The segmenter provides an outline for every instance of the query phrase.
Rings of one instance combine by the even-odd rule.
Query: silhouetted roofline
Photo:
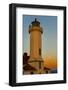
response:
[[[28,64],[27,64],[22,68],[26,71],[33,70],[37,70],[35,68]]]

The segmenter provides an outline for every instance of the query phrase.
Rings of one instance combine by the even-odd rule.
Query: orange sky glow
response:
[[[57,58],[52,56],[46,56],[44,59],[44,67],[46,67],[52,69],[57,68]]]

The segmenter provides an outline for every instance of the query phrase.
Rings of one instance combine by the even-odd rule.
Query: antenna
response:
[[[35,18],[35,23],[37,20],[37,18]]]

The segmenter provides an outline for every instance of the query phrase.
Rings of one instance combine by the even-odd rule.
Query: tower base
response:
[[[44,70],[44,62],[42,58],[38,59],[32,59],[30,58],[28,62],[28,64],[32,66],[32,67],[36,69],[37,70],[33,73],[37,74],[41,74],[45,72],[43,72]]]

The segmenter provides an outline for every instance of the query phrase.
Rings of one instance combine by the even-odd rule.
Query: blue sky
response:
[[[30,42],[29,39],[30,41],[28,30],[29,26],[31,23],[31,22],[35,20],[36,17],[37,19],[40,23],[41,27],[43,28],[42,41],[42,56],[45,57],[47,55],[56,56],[57,54],[57,16],[35,16],[29,15],[25,15],[21,17],[24,19],[22,21],[23,23],[22,27],[23,27],[22,31],[23,29],[23,42],[24,46],[23,47],[25,53],[26,51],[29,55],[30,51],[29,53],[30,49]]]

